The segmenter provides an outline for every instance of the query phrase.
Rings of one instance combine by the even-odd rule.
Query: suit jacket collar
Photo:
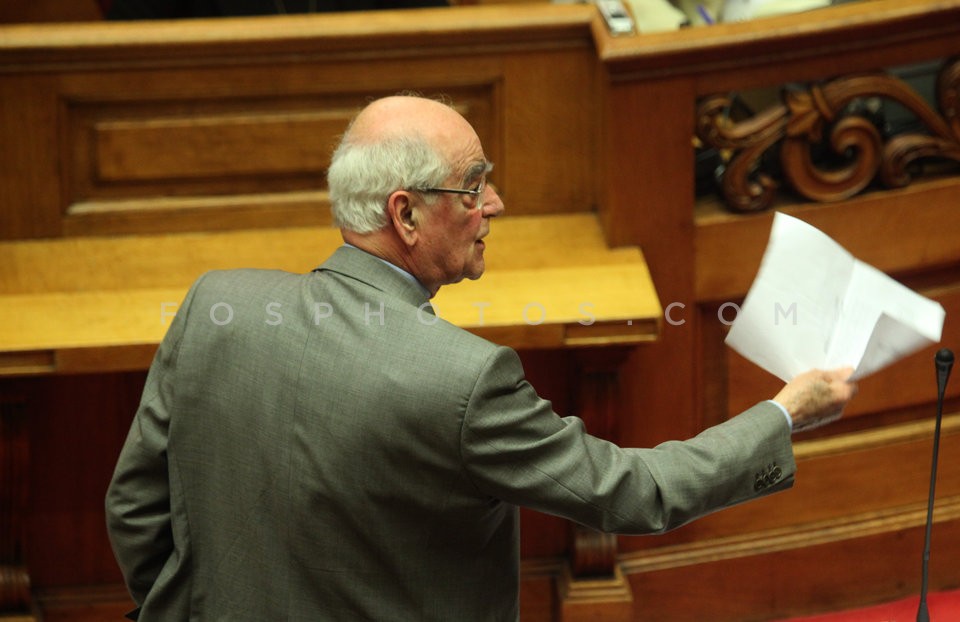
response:
[[[429,303],[429,296],[424,288],[389,265],[383,260],[363,250],[349,246],[342,246],[314,271],[328,271],[337,273],[362,282],[378,290],[398,297],[416,307]],[[432,308],[427,304],[426,310],[432,313]]]

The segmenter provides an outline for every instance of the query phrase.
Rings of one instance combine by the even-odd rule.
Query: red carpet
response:
[[[807,617],[792,618],[780,622],[915,622],[919,603],[919,595],[906,599],[861,609]],[[928,594],[927,601],[931,622],[960,622],[960,590],[956,591]]]

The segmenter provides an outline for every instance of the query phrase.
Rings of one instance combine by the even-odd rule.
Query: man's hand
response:
[[[812,429],[839,419],[846,404],[857,393],[857,385],[849,379],[854,370],[850,367],[827,371],[814,369],[797,376],[787,384],[783,388],[773,399],[787,409],[793,421],[793,428],[795,432]]]

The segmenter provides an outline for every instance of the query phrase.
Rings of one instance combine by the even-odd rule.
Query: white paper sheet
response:
[[[720,13],[721,21],[728,22],[740,21],[763,17],[801,12],[825,7],[831,4],[831,0],[726,0]]]
[[[626,0],[636,21],[638,31],[645,34],[649,33],[678,30],[683,23],[687,21],[687,17],[682,11],[675,7],[666,0]]]
[[[941,305],[914,292],[873,267],[858,260],[821,231],[796,218],[776,213],[769,241],[757,276],[726,339],[727,344],[746,358],[785,381],[812,368],[830,369],[849,365],[855,369],[854,379],[863,378],[922,348],[940,342],[945,313]]]

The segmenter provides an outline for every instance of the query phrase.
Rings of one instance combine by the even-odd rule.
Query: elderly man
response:
[[[688,441],[667,443],[652,449],[625,449],[588,435],[579,419],[559,417],[525,380],[517,354],[440,320],[423,321],[440,286],[480,277],[484,270],[484,237],[505,206],[486,178],[492,167],[473,128],[455,110],[437,101],[398,95],[373,102],[356,117],[334,155],[328,177],[334,213],[346,244],[311,274],[242,270],[205,274],[191,288],[156,356],[135,418],[107,494],[109,536],[142,620],[515,620],[518,616],[518,505],[527,506],[606,531],[633,534],[665,531],[713,511],[791,486],[794,474],[790,426],[810,426],[837,415],[854,393],[848,370],[806,373],[785,386],[777,396]],[[220,302],[236,310],[231,323],[213,322],[209,310]],[[265,325],[262,310],[271,303],[282,315],[282,324]],[[760,470],[769,476],[757,486]]]

